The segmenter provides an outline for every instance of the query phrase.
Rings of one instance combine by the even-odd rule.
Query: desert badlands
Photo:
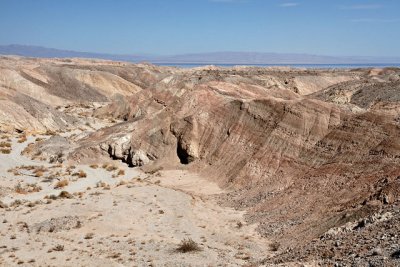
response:
[[[0,61],[0,266],[400,266],[400,69],[310,69],[275,67],[238,67],[226,68],[210,66],[189,69],[88,59],[38,59],[8,56],[1,56]]]

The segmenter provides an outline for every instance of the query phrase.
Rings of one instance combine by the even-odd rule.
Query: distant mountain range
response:
[[[120,61],[139,62],[145,61],[150,63],[171,64],[357,64],[400,63],[400,57],[367,57],[353,56],[343,57],[327,56],[304,54],[262,53],[250,52],[220,52],[208,53],[186,54],[169,56],[151,55],[106,54],[102,53],[81,52],[41,47],[37,46],[17,45],[0,45],[0,55],[15,55],[28,57],[49,58],[94,58]]]

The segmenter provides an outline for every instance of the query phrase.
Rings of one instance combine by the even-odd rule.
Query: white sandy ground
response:
[[[4,183],[7,185],[11,184],[24,183],[36,183],[44,189],[39,192],[34,194],[23,195],[19,194],[10,194],[2,199],[3,203],[9,204],[16,199],[32,201],[44,199],[44,197],[52,194],[57,195],[64,190],[70,193],[79,192],[88,187],[93,187],[100,182],[104,182],[110,185],[115,185],[119,180],[112,178],[112,172],[109,172],[102,168],[94,169],[86,165],[75,165],[77,170],[82,170],[87,174],[87,178],[83,179],[79,179],[75,182],[70,184],[62,189],[54,189],[54,183],[48,183],[40,182],[41,179],[28,175],[24,175],[14,176],[7,172],[8,170],[22,165],[30,166],[39,166],[50,167],[54,165],[45,162],[32,160],[21,155],[21,153],[28,144],[34,141],[35,137],[29,136],[26,142],[22,143],[18,143],[16,138],[12,139],[12,149],[11,154],[8,155],[0,154],[0,187]],[[112,163],[125,170],[125,175],[118,177],[121,179],[130,179],[134,177],[144,177],[144,174],[137,169],[131,168],[127,168],[119,162]]]
[[[169,170],[150,176],[137,169],[127,167],[121,163],[115,162],[118,167],[125,169],[125,175],[112,178],[112,174],[101,168],[93,169],[84,165],[77,166],[76,170],[84,170],[87,174],[86,178],[77,179],[62,189],[70,193],[83,192],[81,197],[76,196],[72,199],[57,199],[45,204],[44,197],[62,191],[53,189],[55,183],[41,182],[42,179],[30,176],[15,176],[6,170],[22,165],[41,165],[51,168],[51,164],[31,160],[19,154],[35,138],[29,137],[27,142],[20,144],[13,139],[11,155],[0,155],[0,200],[4,203],[10,203],[17,199],[32,201],[43,200],[42,204],[30,205],[24,204],[0,210],[0,266],[193,266],[244,266],[270,255],[268,241],[258,236],[254,229],[256,225],[246,225],[243,219],[243,212],[217,205],[212,195],[223,192],[218,186],[196,175],[180,170]],[[34,225],[55,218],[60,218],[66,216],[77,216],[82,227],[50,232],[46,231],[37,232]],[[187,253],[180,253],[175,250],[183,238],[191,238],[200,245],[202,251]],[[40,192],[25,194],[17,194],[12,190],[18,182],[36,183],[43,188]],[[107,190],[95,186],[100,181],[109,184],[111,189]],[[57,245],[63,246],[63,251],[50,251]],[[93,233],[93,239],[84,239],[87,233]],[[126,184],[118,186],[119,181],[126,181]]]

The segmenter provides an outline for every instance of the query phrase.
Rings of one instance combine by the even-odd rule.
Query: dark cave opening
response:
[[[186,165],[190,163],[191,160],[190,159],[191,157],[187,152],[182,146],[180,142],[178,142],[177,147],[177,154],[180,160],[181,164],[182,164]]]

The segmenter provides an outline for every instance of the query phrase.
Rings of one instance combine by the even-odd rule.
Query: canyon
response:
[[[398,266],[400,262],[399,231],[400,201],[400,68],[318,69],[238,66],[229,68],[208,66],[186,69],[153,65],[90,59],[41,59],[12,56],[0,56],[0,214],[4,219],[1,225],[0,265],[34,265],[166,266]],[[179,243],[190,239],[199,246],[190,253],[179,253]]]

